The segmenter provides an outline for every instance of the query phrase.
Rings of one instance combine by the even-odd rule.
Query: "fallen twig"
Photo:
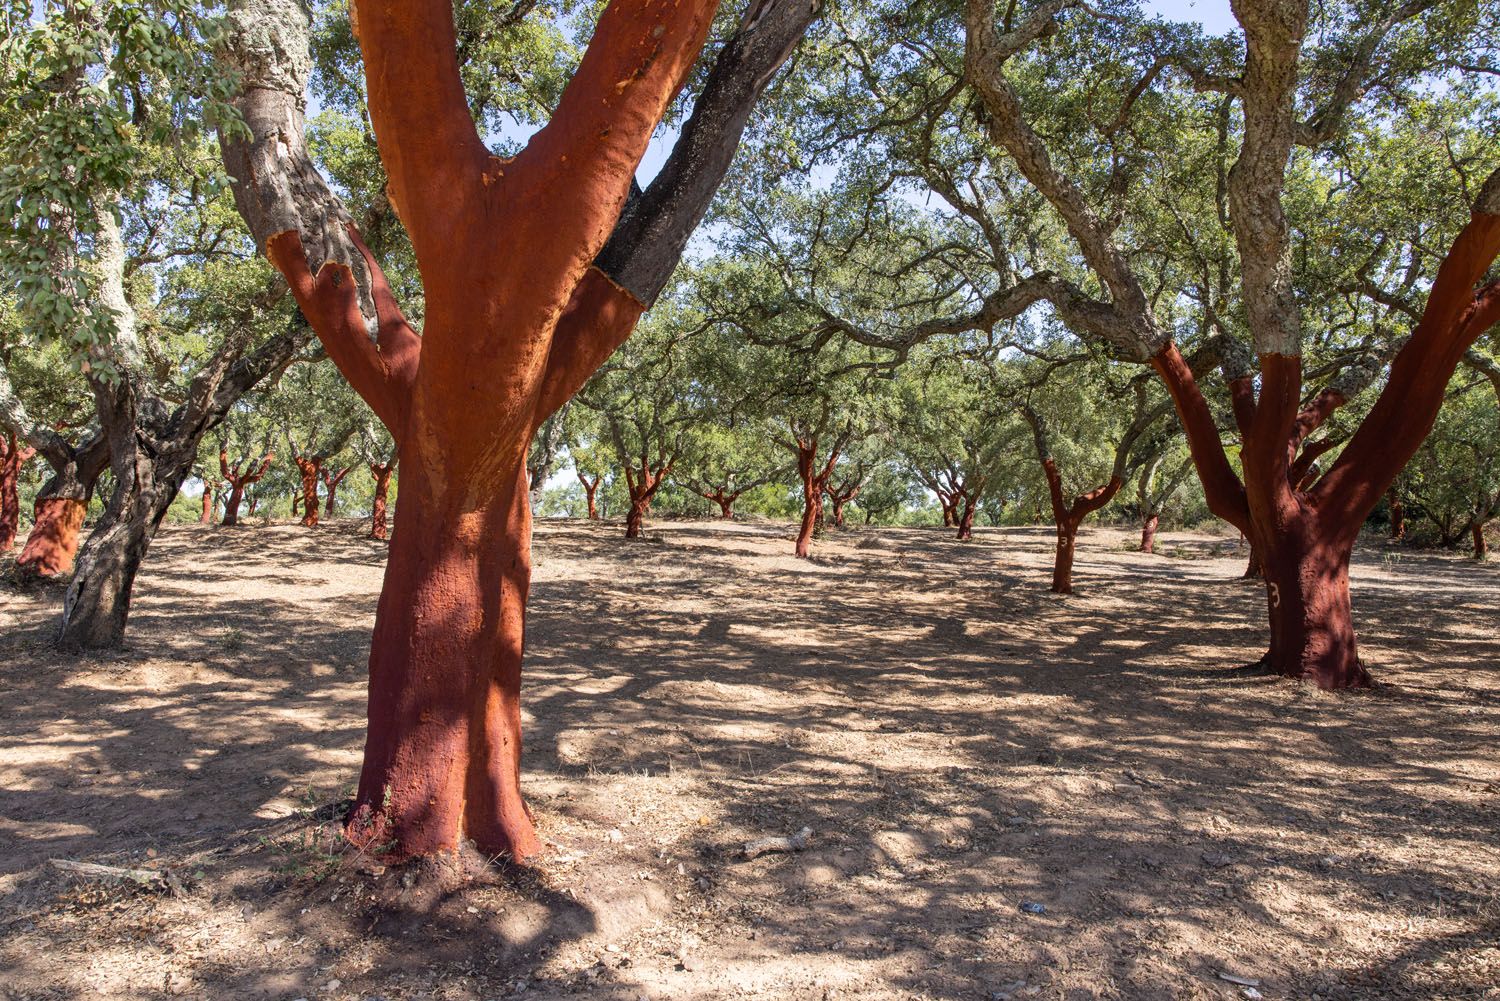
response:
[[[60,859],[50,859],[49,863],[59,870],[90,878],[134,882],[140,885],[164,891],[178,897],[186,896],[186,890],[171,870],[155,870],[128,868]]]
[[[804,850],[813,832],[810,827],[804,827],[793,836],[776,836],[757,839],[746,843],[743,850],[745,859],[753,859],[764,854],[776,852],[792,853]]]

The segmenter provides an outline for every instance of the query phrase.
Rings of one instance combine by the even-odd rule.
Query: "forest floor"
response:
[[[1231,671],[1263,651],[1264,591],[1238,580],[1246,559],[1232,539],[1164,532],[1157,557],[1129,551],[1134,532],[1085,528],[1073,598],[1049,594],[1050,530],[982,529],[968,545],[935,530],[857,530],[827,537],[810,562],[793,559],[789,525],[661,523],[647,542],[626,542],[617,524],[539,523],[526,678],[526,790],[551,851],[527,871],[436,869],[418,878],[339,848],[333,815],[355,780],[363,739],[364,664],[385,552],[351,521],[324,527],[163,528],[138,583],[129,650],[105,657],[62,657],[48,648],[58,589],[18,589],[7,562],[0,579],[0,997],[158,999],[711,999],[1500,998],[1500,565],[1365,546],[1356,555],[1354,594],[1363,654],[1381,685],[1346,696]],[[82,880],[51,867],[51,858],[173,871],[183,895]],[[812,828],[805,852],[742,859],[745,841]]]

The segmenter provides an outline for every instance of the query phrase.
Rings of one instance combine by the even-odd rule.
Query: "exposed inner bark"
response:
[[[1078,529],[1087,515],[1105,506],[1118,492],[1122,484],[1120,477],[1112,476],[1108,484],[1075,497],[1071,504],[1066,500],[1062,480],[1052,456],[1048,455],[1041,461],[1048,484],[1052,510],[1057,533],[1053,578],[1051,588],[1054,593],[1072,594],[1072,574]]]
[[[1153,554],[1155,538],[1159,523],[1159,515],[1151,514],[1143,522],[1141,539],[1139,551],[1146,554]]]
[[[336,512],[336,496],[338,488],[353,467],[347,466],[332,474],[327,468],[319,468],[319,475],[325,486],[325,500],[324,515],[331,518]]]
[[[640,469],[634,469],[628,464],[625,468],[628,494],[630,499],[626,522],[626,538],[637,538],[641,536],[645,517],[649,513],[651,502],[676,462],[674,457],[659,458],[655,467],[644,453],[640,458]]]
[[[831,450],[828,459],[822,466],[818,467],[819,435],[804,435],[795,438],[798,474],[803,486],[804,498],[804,511],[794,549],[795,555],[800,558],[808,558],[813,537],[821,523],[824,509],[823,496],[839,459],[846,436],[840,436]]]
[[[224,514],[222,523],[225,527],[237,525],[238,513],[247,488],[262,479],[266,474],[275,457],[273,453],[266,453],[258,467],[247,457],[243,457],[232,466],[229,465],[227,452],[221,449],[219,459],[222,478],[229,484],[230,490],[224,502]],[[205,484],[205,496],[209,495]]]
[[[35,448],[20,443],[13,432],[0,437],[0,552],[7,552],[14,547],[18,535],[20,510],[19,491],[19,474],[22,467],[36,452]]]
[[[576,472],[577,477],[585,490],[588,520],[599,520],[599,514],[596,503],[596,494],[602,477],[597,475],[591,480],[580,472]]]
[[[393,433],[403,454],[395,537],[372,642],[369,740],[351,837],[397,859],[450,849],[468,835],[485,851],[523,858],[540,849],[519,793],[519,679],[524,608],[529,575],[525,453],[534,433],[627,337],[668,276],[731,156],[749,109],[816,11],[796,2],[758,2],[720,58],[671,158],[623,225],[620,215],[650,136],[698,57],[717,6],[712,0],[608,5],[550,123],[511,161],[491,157],[473,127],[456,61],[451,4],[441,0],[352,6],[367,78],[369,112],[389,180],[387,189],[422,267],[426,320],[420,339],[403,318],[374,260],[337,213],[318,206],[332,198],[307,159],[300,130],[304,71],[295,60],[270,72],[250,59],[240,95],[252,125],[249,151],[226,148],[226,162],[248,161],[256,170],[237,171],[236,201],[340,370]],[[306,54],[306,11],[235,1],[241,21],[281,18],[283,49]],[[343,232],[355,247],[355,260],[338,243]],[[238,49],[260,54],[252,35]],[[297,135],[278,145],[277,128]]]
[[[409,458],[397,489],[401,524],[392,541],[371,649],[368,735],[356,802],[348,827],[350,840],[373,851],[405,857],[451,850],[466,836],[485,854],[517,858],[534,855],[541,847],[520,792],[521,727],[520,688],[525,609],[530,579],[530,515],[524,469],[518,457],[512,481],[480,499],[460,484],[450,484],[420,457]]]
[[[319,522],[318,486],[321,476],[324,457],[320,455],[295,455],[294,460],[299,472],[301,492],[300,503],[303,514],[301,524],[305,527],[315,527]]]
[[[1402,540],[1405,536],[1405,511],[1401,496],[1394,486],[1387,491],[1390,515],[1389,524],[1389,537],[1394,540]]]
[[[375,482],[372,506],[370,538],[383,541],[388,539],[388,494],[390,481],[398,461],[393,458],[384,464],[371,462],[369,468]]]
[[[62,496],[38,496],[33,505],[33,525],[18,560],[18,568],[40,577],[53,577],[71,572],[80,542],[81,531],[87,508],[87,500]]]

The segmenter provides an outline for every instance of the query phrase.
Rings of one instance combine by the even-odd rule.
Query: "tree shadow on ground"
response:
[[[1436,997],[1481,983],[1500,867],[1494,819],[1498,573],[1443,557],[1358,555],[1354,597],[1365,650],[1385,686],[1345,697],[1226,672],[1260,654],[1265,598],[1259,586],[1223,584],[1243,568],[1229,541],[1162,533],[1165,550],[1220,547],[1225,555],[1175,559],[1123,551],[1130,532],[1084,529],[1072,598],[1047,593],[1051,532],[993,528],[968,545],[929,530],[828,533],[815,563],[793,559],[784,525],[658,525],[659,543],[626,542],[612,525],[538,523],[526,686],[528,792],[555,850],[533,880],[506,880],[421,896],[366,865],[343,866],[319,883],[309,807],[337,798],[355,776],[363,730],[363,666],[384,548],[338,533],[165,531],[137,606],[130,652],[84,661],[52,656],[28,622],[32,598],[2,598],[6,777],[0,792],[7,911],[25,911],[59,888],[36,867],[58,855],[205,859],[222,906],[162,902],[153,909],[201,931],[223,916],[257,952],[195,952],[183,976],[235,996],[309,990],[333,979],[394,998],[462,983],[484,992],[528,981],[532,997],[581,991],[599,997],[825,996],[975,998],[1040,986],[1052,997],[1226,997],[1223,969],[1261,976],[1265,996]],[[61,953],[128,966],[159,945],[104,946],[50,917],[1,954],[32,984],[58,973],[24,944],[47,935]],[[816,834],[803,854],[737,859],[744,840],[810,826]]]

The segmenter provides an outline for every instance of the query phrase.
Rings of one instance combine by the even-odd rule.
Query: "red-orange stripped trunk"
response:
[[[1213,416],[1175,345],[1168,343],[1152,362],[1173,395],[1211,510],[1245,532],[1263,569],[1272,639],[1261,665],[1271,673],[1310,680],[1327,690],[1370,685],[1370,676],[1358,656],[1348,585],[1350,556],[1361,526],[1431,429],[1452,374],[1467,349],[1500,319],[1500,282],[1484,278],[1500,250],[1500,170],[1486,181],[1467,226],[1460,232],[1439,269],[1420,319],[1393,362],[1377,401],[1326,474],[1309,482],[1298,462],[1307,439],[1347,399],[1333,384],[1304,405],[1301,357],[1267,352],[1260,356],[1259,394],[1248,371],[1231,377],[1231,393],[1242,440],[1243,482],[1228,462]]]
[[[0,438],[0,552],[11,551],[18,535],[20,507],[19,494],[19,473],[25,462],[35,455],[35,448],[20,444],[14,432]]]
[[[1150,514],[1143,523],[1139,551],[1148,554],[1154,554],[1154,544],[1159,523],[1159,514]]]
[[[322,468],[323,458],[319,456],[294,456],[294,461],[299,471],[300,483],[300,496],[299,500],[303,514],[301,524],[305,527],[315,527],[319,522],[319,506],[317,490]]]
[[[1078,529],[1087,515],[1105,506],[1118,492],[1122,485],[1120,476],[1112,476],[1106,485],[1075,497],[1071,504],[1066,500],[1061,478],[1054,460],[1048,455],[1042,462],[1048,485],[1051,505],[1057,533],[1053,579],[1051,589],[1055,593],[1072,594],[1072,574]]]
[[[817,463],[819,440],[817,435],[796,438],[798,473],[804,488],[804,512],[794,550],[796,557],[809,558],[812,538],[822,519],[823,511],[823,495],[841,452],[842,445],[834,447],[826,463],[820,468]]]
[[[599,520],[599,515],[596,504],[596,493],[601,480],[601,476],[595,476],[591,481],[581,473],[576,473],[577,477],[585,490],[588,520]]]
[[[636,538],[641,536],[645,517],[649,512],[652,500],[672,468],[674,460],[669,459],[653,468],[647,457],[643,455],[639,471],[627,465],[625,471],[628,493],[630,500],[626,523],[626,538]]]
[[[1393,486],[1387,493],[1390,514],[1389,527],[1389,537],[1394,540],[1402,540],[1405,536],[1405,516],[1404,505],[1398,491]]]
[[[213,489],[205,477],[203,492],[201,498],[201,505],[200,524],[209,525],[212,521],[214,504],[213,497]]]
[[[370,539],[383,541],[388,539],[388,494],[390,481],[398,460],[394,459],[384,464],[370,463],[369,468],[375,482],[372,509]]]
[[[319,474],[325,486],[326,495],[325,500],[324,515],[331,518],[336,512],[336,493],[338,488],[353,467],[347,466],[332,475],[327,469],[320,469]]]
[[[721,508],[720,520],[734,520],[733,505],[740,495],[739,492],[728,493],[722,488],[716,488],[711,491],[699,491],[701,496],[716,503]]]
[[[246,488],[261,480],[266,474],[275,457],[274,453],[267,453],[257,468],[248,458],[243,458],[230,467],[227,452],[221,449],[219,459],[222,478],[230,485],[230,491],[224,502],[223,526],[237,526],[239,509],[244,497]]]
[[[958,520],[957,540],[971,540],[973,535],[973,522],[977,505],[972,497],[964,496],[962,512]]]
[[[80,535],[87,508],[86,500],[67,497],[39,498],[33,504],[33,525],[18,560],[18,566],[30,573],[44,577],[56,577],[70,572],[80,543]]]
[[[18,569],[25,575],[52,578],[72,573],[81,538],[81,531],[95,483],[108,460],[107,453],[94,442],[59,459],[49,458],[55,472],[35,498],[33,504],[33,525],[17,561]]]
[[[409,233],[424,283],[425,325],[420,339],[404,320],[376,263],[360,244],[379,323],[376,341],[368,338],[355,277],[348,265],[331,261],[312,273],[297,229],[270,235],[266,247],[335,363],[396,437],[401,456],[397,517],[371,648],[368,734],[356,805],[347,827],[351,841],[389,860],[452,850],[466,837],[487,854],[525,859],[541,847],[520,792],[520,677],[530,564],[525,451],[539,424],[569,398],[633,329],[645,305],[593,264],[616,225],[650,136],[697,58],[717,6],[703,0],[617,0],[609,5],[550,123],[512,160],[492,156],[476,134],[457,70],[451,4],[444,0],[378,4],[366,0],[351,7],[367,77],[370,115],[389,179],[389,195]],[[316,520],[315,501],[304,493],[304,509]]]

